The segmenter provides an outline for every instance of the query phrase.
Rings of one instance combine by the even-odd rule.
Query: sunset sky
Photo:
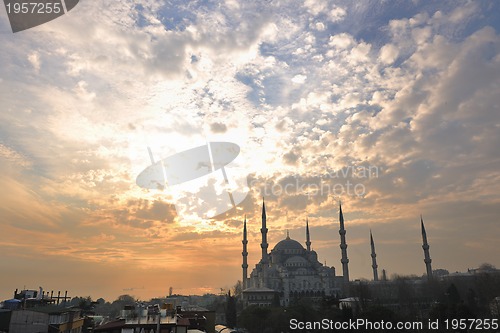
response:
[[[500,3],[496,1],[329,1],[314,0],[196,1],[81,1],[71,12],[51,22],[13,34],[3,5],[0,12],[0,300],[11,298],[15,288],[67,290],[70,296],[103,297],[109,301],[126,292],[142,299],[166,295],[171,285],[174,293],[201,294],[231,288],[241,277],[241,242],[244,214],[248,220],[250,269],[260,260],[260,220],[262,196],[266,199],[269,250],[290,231],[290,237],[305,243],[305,218],[309,217],[312,245],[322,263],[336,267],[341,275],[338,224],[338,199],[343,202],[351,279],[371,277],[369,231],[373,231],[379,267],[391,274],[424,274],[420,229],[420,213],[426,225],[433,267],[462,272],[486,262],[499,267],[500,222]],[[216,140],[238,144],[240,153],[226,171],[248,196],[235,208],[213,218],[183,215],[175,211],[187,188],[145,189],[136,185],[136,178],[150,163],[149,146],[156,161]],[[195,195],[211,189],[204,186]]]

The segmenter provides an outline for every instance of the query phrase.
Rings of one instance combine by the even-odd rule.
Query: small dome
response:
[[[298,242],[292,239],[288,238],[277,243],[273,250],[277,251],[288,250],[304,250],[304,247]]]

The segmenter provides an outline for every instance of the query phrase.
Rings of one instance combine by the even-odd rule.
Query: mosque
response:
[[[339,212],[339,228],[342,270],[342,275],[337,277],[335,267],[329,267],[319,262],[317,253],[311,249],[311,242],[308,222],[306,218],[305,235],[305,247],[299,242],[290,238],[288,232],[286,238],[277,243],[273,249],[268,253],[266,214],[265,202],[262,207],[261,247],[262,251],[260,259],[248,278],[247,226],[245,217],[243,232],[242,270],[243,302],[245,306],[252,305],[266,306],[275,305],[287,306],[295,300],[306,298],[313,300],[319,300],[325,296],[342,297],[349,296],[349,276],[346,234],[341,204]],[[431,262],[423,220],[421,221],[424,255],[428,279],[432,278]],[[373,238],[370,231],[371,252],[373,275],[373,280],[378,281],[377,263]]]

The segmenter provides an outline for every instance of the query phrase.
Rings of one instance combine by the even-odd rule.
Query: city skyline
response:
[[[232,289],[237,281],[242,280],[240,275],[232,284],[230,283],[223,286],[212,288],[184,288],[180,289],[170,286],[162,293],[164,288],[150,285],[146,285],[123,288],[121,291],[117,288],[113,289],[118,292],[115,298],[111,297],[105,298],[107,301],[111,301],[120,295],[128,294],[142,300],[146,300],[150,298],[163,297],[168,294],[168,288],[172,287],[175,293],[182,295],[201,295],[207,293],[219,294],[220,290],[226,292]],[[386,266],[380,267],[378,273],[382,276],[382,270],[386,270],[389,279],[394,275],[402,276],[406,275],[415,276],[419,278],[425,278],[426,274],[426,265],[424,261],[425,256],[422,253],[422,236],[420,233],[421,221],[419,217],[418,226],[414,231],[418,234],[414,241],[418,245],[414,247],[416,253],[409,255],[413,259],[417,259],[416,262],[409,262],[408,264],[416,269],[403,272],[399,271],[389,263]],[[311,246],[312,251],[319,248],[318,259],[327,266],[336,268],[337,276],[342,277],[341,250],[339,246],[341,242],[338,234],[339,229],[332,229],[334,236],[339,237],[338,241],[334,239],[330,240],[320,237],[320,247]],[[366,239],[364,245],[361,238],[355,238],[353,242],[355,244],[349,248],[354,247],[355,253],[353,257],[369,264],[369,270],[366,266],[361,276],[356,276],[348,280],[352,281],[361,279],[362,280],[373,281],[373,270],[372,261],[368,262],[366,258],[361,258],[364,256],[371,257],[371,253],[361,253],[360,248],[371,248],[371,229]],[[306,222],[310,220],[308,217],[303,226],[292,230],[288,228],[282,230],[278,235],[272,235],[277,233],[272,231],[269,234],[271,239],[276,239],[276,242],[269,242],[269,248],[273,248],[279,241],[290,238],[306,246]],[[250,253],[254,255],[254,259],[250,254],[249,266],[250,270],[261,260],[261,247],[260,214],[256,214],[258,222],[253,224],[254,229],[253,232],[247,227],[248,234],[254,234],[254,241],[247,241],[250,245]],[[469,269],[474,269],[485,263],[492,264],[491,262],[479,262],[474,266],[468,266],[462,270],[450,270],[450,274],[455,272],[464,273]],[[160,294],[150,294],[144,298],[137,293],[150,290],[159,290]],[[69,291],[58,288],[46,288],[42,286],[45,292],[54,291],[56,296],[58,290],[64,293]],[[323,255],[323,253],[339,253],[333,256],[339,263],[333,262]],[[81,297],[91,295],[90,291],[87,293],[71,295],[73,297],[79,296]],[[450,269],[445,265],[441,265],[432,269]],[[239,270],[241,276],[241,262],[236,267],[230,269]],[[23,288],[32,289],[37,289],[40,287],[29,286],[23,285]],[[317,243],[312,235],[311,242],[313,245]],[[98,298],[103,297],[103,295],[93,295],[90,297]],[[339,226],[337,218],[333,225]],[[396,253],[395,258],[401,254]],[[350,244],[348,235],[347,243]],[[331,229],[327,225],[326,230]],[[437,258],[443,257],[438,254]],[[295,237],[294,236],[302,234],[301,236]],[[240,262],[242,256],[239,256]],[[314,230],[313,226],[310,230]],[[251,243],[255,243],[252,247]],[[370,274],[366,273],[370,270]],[[287,215],[286,220],[289,220]],[[235,244],[241,246],[240,244]]]
[[[260,259],[260,204],[265,196],[269,249],[288,235],[304,245],[306,218],[309,224],[311,248],[318,252],[318,261],[334,267],[341,276],[338,200],[342,200],[348,250],[350,280],[373,277],[370,235],[372,230],[379,273],[423,276],[427,272],[422,249],[421,214],[424,222],[434,270],[465,271],[486,262],[499,267],[498,250],[500,203],[500,96],[500,3],[485,1],[407,1],[354,3],[350,1],[236,1],[170,2],[133,0],[110,4],[103,1],[81,2],[65,15],[31,29],[12,34],[5,7],[0,6],[0,165],[0,271],[0,298],[9,299],[15,289],[68,290],[69,295],[103,297],[109,301],[126,292],[143,299],[166,295],[171,286],[176,294],[218,293],[221,288],[231,288],[241,277],[241,242],[245,215],[247,220],[249,273]],[[218,180],[195,185],[187,181],[161,190],[137,186],[136,179],[149,165],[211,142],[225,142],[236,148]],[[235,182],[246,198],[224,213],[208,219],[196,213],[211,213],[197,198],[221,195],[214,184],[221,180]],[[180,200],[198,209],[183,216]]]

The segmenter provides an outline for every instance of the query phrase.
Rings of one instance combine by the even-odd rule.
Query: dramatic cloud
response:
[[[0,297],[8,298],[20,281],[30,287],[63,288],[86,295],[116,297],[126,287],[148,285],[138,297],[165,295],[168,284],[185,293],[214,291],[234,284],[240,278],[242,221],[247,214],[251,266],[260,259],[260,201],[266,197],[270,247],[290,232],[291,237],[303,242],[305,219],[309,217],[313,246],[320,260],[339,267],[338,232],[338,199],[343,200],[352,277],[370,276],[368,229],[373,229],[380,265],[391,273],[422,274],[423,269],[418,226],[420,213],[425,218],[434,266],[456,271],[476,266],[485,261],[500,266],[495,254],[498,225],[500,182],[499,128],[500,46],[499,4],[492,2],[448,1],[426,3],[402,1],[388,2],[312,1],[138,2],[129,0],[111,3],[100,1],[83,2],[67,15],[27,31],[12,35],[3,6],[0,13],[0,63],[0,233],[10,236],[0,243],[3,258]],[[212,141],[234,142],[241,150],[226,171],[228,180],[247,180],[249,195],[239,205],[209,220],[177,212],[176,202],[183,193],[179,187],[167,186],[164,191],[142,189],[135,184],[136,176],[151,164],[148,146],[154,162]],[[201,186],[198,193],[220,195],[215,187]],[[189,202],[205,209],[196,196]]]

